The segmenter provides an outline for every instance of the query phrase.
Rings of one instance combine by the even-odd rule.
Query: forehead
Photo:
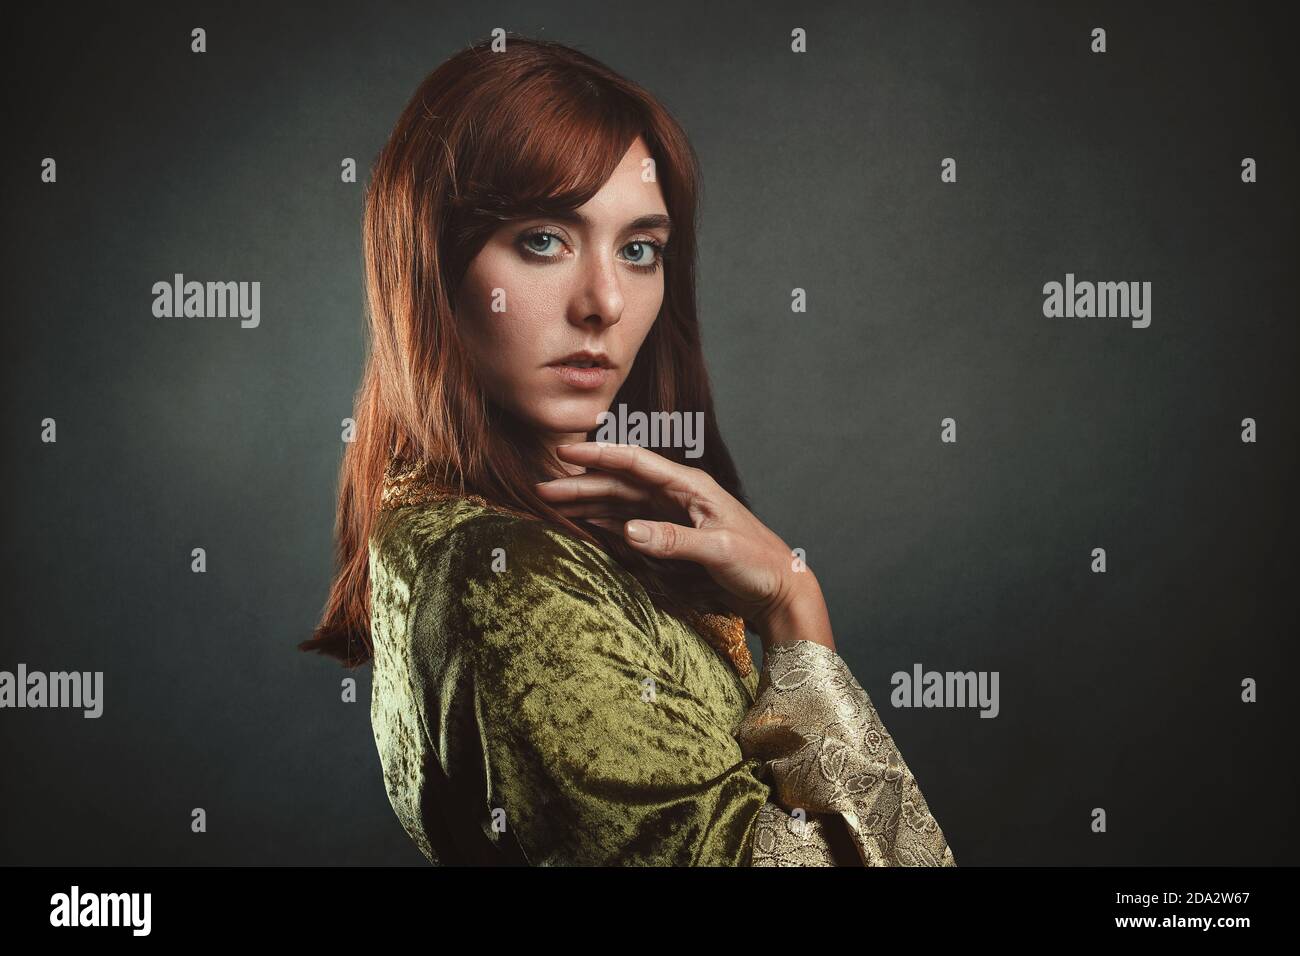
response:
[[[653,213],[667,213],[652,157],[642,137],[638,136],[632,143],[610,177],[596,194],[578,209],[589,216],[636,216]]]

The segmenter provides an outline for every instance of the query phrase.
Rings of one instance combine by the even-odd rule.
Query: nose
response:
[[[570,300],[569,319],[575,325],[602,328],[614,325],[621,319],[624,303],[618,266],[612,257],[600,255],[589,256],[576,272],[578,287]]]

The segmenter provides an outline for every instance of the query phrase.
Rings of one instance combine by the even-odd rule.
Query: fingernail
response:
[[[628,523],[626,527],[626,531],[629,537],[635,541],[644,542],[649,540],[650,536],[650,529],[645,525],[634,521]]]

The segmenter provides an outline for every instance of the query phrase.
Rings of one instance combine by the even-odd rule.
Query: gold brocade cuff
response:
[[[815,813],[836,813],[844,820],[863,866],[956,866],[954,857],[916,782],[864,689],[834,649],[803,639],[792,644],[773,646],[766,651],[757,699],[735,734],[745,757],[762,759],[774,782],[775,800],[784,807],[803,809],[810,818]]]
[[[830,867],[840,865],[829,842],[824,828],[825,819],[816,814],[798,816],[775,804],[767,802],[760,809],[755,826],[751,863],[752,867]]]

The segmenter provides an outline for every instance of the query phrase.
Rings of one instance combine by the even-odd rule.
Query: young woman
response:
[[[873,705],[837,653],[818,579],[750,512],[716,422],[697,323],[694,278],[697,167],[682,129],[651,95],[598,62],[560,44],[507,36],[503,50],[482,42],[452,57],[420,84],[372,170],[364,224],[370,351],[356,405],[356,437],[344,454],[337,523],[339,570],[320,627],[301,647],[333,655],[351,667],[373,659],[372,724],[392,807],[419,849],[435,864],[954,866],[953,854]],[[676,413],[702,422],[702,441],[691,449],[591,442],[605,413],[620,407],[649,414]],[[762,674],[756,673],[745,643],[745,625],[763,640]]]

